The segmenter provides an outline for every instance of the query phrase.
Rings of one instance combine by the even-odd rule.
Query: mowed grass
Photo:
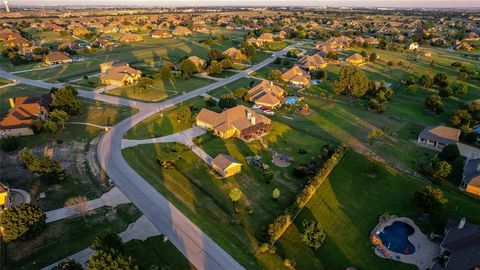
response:
[[[420,220],[421,210],[413,204],[412,199],[413,193],[425,185],[391,169],[381,169],[374,178],[369,177],[366,172],[369,161],[360,155],[350,151],[344,157],[307,205],[297,217],[294,223],[277,243],[281,255],[296,262],[296,269],[344,269],[351,266],[361,269],[417,269],[412,265],[404,264],[390,260],[383,259],[375,255],[369,240],[369,235],[376,224],[380,216],[386,213],[393,215],[410,217],[421,229],[427,235],[431,232],[442,233],[447,219],[466,217],[469,222],[480,223],[480,216],[476,214],[480,211],[480,201],[465,195],[454,188],[443,187],[444,192],[449,202],[443,209],[426,221]],[[300,239],[303,229],[302,220],[317,220],[325,230],[328,238],[319,250],[308,248]]]
[[[173,203],[196,224],[240,262],[244,266],[253,269],[263,268],[278,269],[282,263],[279,257],[271,254],[257,254],[256,250],[261,243],[256,237],[256,233],[263,228],[289,205],[306,179],[297,179],[293,177],[293,166],[286,168],[279,168],[272,164],[272,151],[290,155],[300,164],[306,162],[321,149],[325,142],[314,137],[304,135],[280,123],[275,123],[275,128],[271,133],[263,138],[263,142],[269,146],[266,150],[259,141],[248,143],[234,139],[224,140],[208,135],[204,135],[200,146],[209,154],[214,157],[220,153],[229,154],[243,164],[241,173],[227,179],[221,180],[208,173],[209,167],[189,150],[178,150],[179,147],[172,144],[141,145],[123,150],[123,154],[128,163],[153,186]],[[271,167],[275,177],[271,183],[266,183],[261,177],[261,173],[251,166],[246,164],[245,157],[254,155],[262,156],[262,161]],[[181,158],[177,163],[176,168],[168,170],[160,168],[156,160],[158,153],[178,151]],[[244,193],[241,202],[235,206],[231,202],[228,194],[233,187],[237,187]],[[278,201],[274,201],[271,196],[274,187],[281,191],[281,195]],[[234,207],[238,208],[240,212],[235,220],[239,223],[231,224]],[[307,149],[309,154],[301,155],[296,152],[300,148]],[[142,155],[142,159],[137,158]]]
[[[6,269],[40,269],[73,254],[90,246],[93,241],[97,236],[107,232],[119,233],[126,229],[128,225],[140,217],[141,213],[132,204],[118,206],[116,214],[107,208],[102,208],[89,215],[84,218],[80,217],[69,219],[65,219],[60,221],[47,224],[46,229],[39,235],[30,240],[14,242],[7,244],[7,252]],[[110,215],[110,219],[105,215]],[[176,257],[172,256],[172,260]]]
[[[28,85],[24,84],[15,84],[17,85],[7,86],[0,89],[0,115],[2,115],[9,111],[11,107],[10,106],[9,99],[12,98],[26,96],[36,97],[49,92],[49,90]]]
[[[214,82],[213,80],[195,77],[191,77],[188,79],[177,77],[171,80],[165,81],[160,79],[157,73],[154,77],[154,81],[152,86],[148,87],[148,89],[144,89],[137,86],[129,86],[116,88],[108,91],[106,93],[111,95],[115,95],[131,99],[146,101],[159,101],[171,96],[176,95],[183,94],[208,85]]]
[[[248,90],[253,85],[259,81],[254,79],[241,78],[233,82],[215,89],[209,92],[209,96],[210,95],[214,97],[219,98],[226,94],[233,93],[237,88],[242,87]]]

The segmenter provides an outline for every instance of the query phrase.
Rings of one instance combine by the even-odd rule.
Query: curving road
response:
[[[302,44],[298,43],[287,47],[262,62],[223,80],[214,83],[185,94],[157,103],[140,102],[112,96],[100,94],[92,91],[79,90],[79,96],[105,102],[133,107],[139,109],[138,113],[120,122],[102,136],[97,149],[98,160],[100,164],[119,189],[124,193],[129,200],[135,204],[160,232],[167,235],[169,239],[197,269],[222,269],[226,270],[245,269],[239,263],[202,231],[144,179],[130,167],[122,155],[121,144],[124,134],[133,126],[156,113],[195,97],[205,95],[210,91],[244,77],[247,77],[249,73],[264,67],[273,62],[276,57],[284,55],[288,50]],[[55,84],[18,77],[0,69],[0,76],[22,83],[43,88],[60,87],[62,84]]]

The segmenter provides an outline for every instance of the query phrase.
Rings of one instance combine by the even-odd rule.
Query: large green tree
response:
[[[62,169],[59,161],[51,159],[48,155],[41,158],[38,158],[32,154],[28,148],[24,148],[19,157],[20,161],[22,161],[29,172],[39,175],[43,180],[52,181],[56,180],[57,181],[62,181],[65,179],[66,175],[65,171]]]
[[[137,270],[139,269],[138,265],[134,262],[133,258],[120,253],[115,250],[108,251],[100,250],[94,253],[90,258],[87,264],[87,270],[115,270],[119,269],[126,270]]]
[[[38,207],[30,204],[23,204],[8,208],[0,215],[0,224],[4,231],[3,236],[4,241],[8,242],[16,240],[25,240],[40,232],[45,228],[46,220],[46,216],[44,212]]]
[[[428,97],[427,97],[425,101],[425,104],[429,110],[437,114],[443,111],[443,103],[441,97],[437,95],[432,95]]]
[[[367,76],[363,72],[352,66],[347,65],[342,67],[340,71],[339,81],[336,90],[336,94],[344,94],[348,96],[357,98],[362,97],[365,95],[369,88],[369,82]]]
[[[185,59],[180,63],[179,68],[181,70],[183,78],[186,79],[187,79],[193,74],[198,72],[198,67],[191,61],[187,59]]]
[[[415,192],[413,200],[415,204],[419,207],[426,213],[432,213],[443,205],[447,203],[448,201],[444,196],[443,192],[441,190],[430,185],[426,185],[422,190]]]
[[[77,97],[78,92],[72,87],[67,85],[61,88],[52,91],[53,99],[51,106],[51,110],[61,110],[67,113],[71,116],[75,116],[82,113],[82,105]]]

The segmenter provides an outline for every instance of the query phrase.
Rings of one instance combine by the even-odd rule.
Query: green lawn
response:
[[[427,221],[420,220],[421,212],[412,202],[413,193],[425,185],[391,169],[381,169],[374,179],[368,176],[366,170],[369,161],[355,152],[348,152],[329,177],[328,181],[323,184],[294,222],[277,244],[282,255],[296,262],[296,269],[344,269],[351,266],[361,269],[416,269],[415,267],[390,260],[386,260],[376,256],[369,241],[369,234],[378,222],[379,216],[386,213],[399,216],[405,216],[413,219],[426,235],[432,232],[441,233],[448,217],[459,219],[465,216],[469,222],[480,223],[480,216],[476,215],[480,210],[480,201],[466,196],[455,188],[443,187],[445,194],[449,201],[444,210],[433,216]],[[302,221],[306,219],[318,221],[325,230],[327,235],[327,240],[321,248],[316,251],[305,246],[300,239],[300,235],[303,231]]]
[[[89,215],[84,218],[80,217],[71,219],[67,219],[52,223],[46,225],[46,229],[38,236],[28,241],[24,241],[14,242],[7,245],[7,256],[6,269],[39,269],[73,254],[90,246],[96,236],[109,231],[110,232],[119,233],[126,229],[128,225],[139,218],[142,214],[131,204],[117,207],[117,211],[115,215],[107,208],[102,208]],[[105,216],[109,213],[110,217]]]
[[[270,134],[263,138],[263,142],[268,146],[268,150],[263,148],[259,141],[248,143],[235,139],[227,140],[216,138],[208,134],[203,136],[200,146],[213,157],[219,153],[223,153],[231,155],[243,164],[242,173],[224,180],[218,179],[208,173],[209,167],[190,151],[180,148],[172,144],[141,145],[133,148],[124,149],[123,154],[129,164],[153,186],[173,203],[196,224],[231,254],[243,265],[254,269],[266,267],[270,269],[277,269],[282,262],[279,258],[270,254],[256,254],[256,250],[261,241],[257,239],[257,233],[268,224],[289,205],[306,179],[298,179],[293,177],[293,166],[286,168],[277,168],[271,161],[272,150],[292,156],[298,164],[303,164],[319,151],[325,142],[317,138],[306,135],[279,123],[275,123],[275,128]],[[260,155],[263,162],[271,166],[274,173],[274,180],[270,183],[266,183],[260,176],[260,172],[245,162],[245,156]],[[171,170],[161,169],[156,162],[157,153],[177,151],[181,158],[177,163],[176,168]],[[244,195],[240,203],[236,206],[240,212],[237,218],[238,224],[231,224],[234,207],[227,195],[232,187],[237,187],[241,189]],[[271,195],[274,188],[278,188],[281,192],[281,198],[277,201],[272,200]],[[307,149],[308,153],[304,155],[296,153],[299,148]],[[138,156],[144,157],[139,161]]]
[[[211,96],[219,98],[224,95],[229,93],[233,93],[233,91],[240,87],[247,89],[247,90],[251,88],[251,85],[253,85],[258,81],[254,79],[241,78],[241,79],[236,80],[233,82],[215,89],[209,92]]]
[[[138,87],[139,86],[131,86],[121,87],[106,91],[108,94],[115,95],[132,99],[146,101],[159,101],[171,96],[181,94],[192,91],[210,84],[214,81],[207,79],[195,77],[192,77],[186,80],[182,78],[175,78],[168,81],[164,81],[158,78],[158,75],[154,77],[154,84],[146,90]]]

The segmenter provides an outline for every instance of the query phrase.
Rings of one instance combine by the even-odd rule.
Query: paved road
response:
[[[156,113],[198,96],[202,96],[210,91],[244,77],[251,72],[262,68],[273,62],[276,57],[270,57],[264,61],[223,80],[182,95],[157,103],[151,103],[137,102],[84,90],[79,90],[79,96],[98,100],[106,102],[134,107],[139,109],[138,113],[122,121],[116,125],[108,132],[103,135],[98,145],[97,154],[99,162],[109,176],[130,201],[134,203],[159,231],[164,232],[181,253],[198,269],[214,270],[219,269],[229,270],[244,269],[244,267],[237,262],[223,249],[201,230],[135,171],[130,167],[122,155],[121,144],[124,134],[136,124]],[[14,79],[22,83],[44,88],[58,87],[62,84],[52,84],[40,81],[26,79],[12,75],[0,69],[0,76],[10,79]],[[297,45],[291,45],[276,53],[276,56],[281,56]]]

